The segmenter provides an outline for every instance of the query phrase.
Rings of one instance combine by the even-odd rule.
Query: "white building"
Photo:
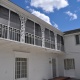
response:
[[[64,36],[64,43],[65,43],[65,57],[64,58],[69,60],[72,61],[70,63],[72,62],[72,64],[68,64],[68,66],[71,66],[70,68],[64,71],[64,75],[66,75],[66,76],[75,77],[80,79],[80,29],[75,29],[75,30],[67,31],[67,32],[66,31]],[[71,69],[70,69],[71,68]]]
[[[63,33],[57,29],[53,27],[44,21],[26,11],[14,4],[7,0],[0,0],[0,76],[1,80],[45,80],[43,79],[47,80],[54,77],[63,76],[73,77],[80,78],[79,73],[80,75],[79,66],[80,66],[79,61],[79,55],[80,51],[79,47],[80,46],[75,44],[75,36],[74,38],[75,32],[73,33],[67,34],[67,32]],[[80,39],[79,42],[80,44]],[[64,36],[64,40],[63,38]]]

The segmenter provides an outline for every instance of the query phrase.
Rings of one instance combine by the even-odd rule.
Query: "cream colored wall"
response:
[[[0,49],[0,79],[3,80],[15,80],[13,79],[14,77],[14,54],[12,54],[12,51],[8,48],[3,47],[1,48]]]
[[[10,46],[1,46],[0,49],[0,76],[1,80],[15,80],[15,57],[23,57],[28,58],[28,79],[26,80],[40,80],[52,78],[51,64],[48,62],[52,59],[50,58],[56,58],[57,60],[57,55],[56,55],[52,53],[46,53],[42,52],[44,53],[40,52],[42,53],[39,52],[35,53],[37,52],[33,53],[19,52],[14,51],[10,48],[13,48]],[[59,76],[58,72],[63,75],[62,71],[59,72],[58,70],[57,73]],[[58,68],[60,69],[61,68],[57,67]]]
[[[80,79],[80,45],[76,45],[75,34],[70,34],[72,35],[66,35],[64,38],[65,45],[65,49],[66,55],[65,54],[64,58],[70,58],[68,59],[73,58],[74,58],[75,62],[75,70],[69,70],[65,71],[64,69],[64,75],[66,76],[75,77]]]

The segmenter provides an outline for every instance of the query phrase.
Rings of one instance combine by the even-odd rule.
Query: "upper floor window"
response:
[[[49,29],[45,28],[45,39],[46,39],[50,40],[50,36]]]
[[[26,24],[25,31],[29,33],[34,34],[34,22],[28,19],[27,18]]]
[[[0,7],[0,18],[4,18],[4,19],[8,20],[9,16],[9,10],[8,9],[1,6]]]
[[[45,47],[46,47],[54,49],[55,47],[55,39],[54,32],[46,28],[45,29]]]
[[[21,22],[18,14],[12,11],[10,13],[10,26],[14,28],[21,29]]]
[[[9,14],[9,10],[7,8],[0,6],[0,23],[6,25],[8,25]]]
[[[76,44],[80,44],[80,33],[79,35],[75,35],[76,40]]]
[[[60,50],[64,51],[64,42],[63,37],[58,34],[57,35],[57,46],[58,50]]]
[[[35,45],[42,46],[42,39],[41,26],[39,24],[35,23]]]
[[[20,19],[18,14],[12,11],[10,11],[10,22],[9,33],[9,37],[11,40],[20,41],[20,35],[21,23]]]
[[[25,42],[30,44],[34,44],[34,22],[28,19],[27,19],[26,23],[25,26],[26,24],[25,31]]]

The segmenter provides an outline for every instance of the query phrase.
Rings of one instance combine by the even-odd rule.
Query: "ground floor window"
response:
[[[75,63],[74,59],[64,59],[64,69],[66,70],[75,69]]]
[[[23,78],[27,78],[27,58],[15,58],[15,79]]]

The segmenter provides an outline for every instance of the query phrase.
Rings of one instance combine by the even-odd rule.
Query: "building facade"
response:
[[[66,62],[70,61],[69,62],[68,66],[67,64],[67,69],[65,69],[64,74],[64,75],[72,77],[75,77],[80,79],[80,68],[79,70],[80,66],[80,29],[76,29],[74,30],[73,30],[65,32],[64,38],[65,48],[65,53],[66,53],[64,58],[69,61]]]
[[[75,65],[80,64],[77,62],[78,60],[77,55],[79,55],[79,54],[75,54],[74,50],[75,51],[75,49],[71,47],[73,47],[73,44],[71,44],[72,41],[74,40],[72,39],[72,41],[70,43],[66,41],[70,41],[68,40],[68,34],[65,33],[65,36],[64,33],[63,33],[57,29],[50,25],[44,21],[26,11],[9,1],[8,0],[0,0],[0,78],[1,78],[1,80],[47,80],[54,77],[58,77],[58,76],[68,76],[68,77],[76,77],[79,78],[79,73],[80,71],[78,70],[79,69],[79,65],[78,65],[78,67]],[[79,50],[75,52],[79,53],[80,51]],[[71,53],[71,52],[74,52],[74,54]],[[73,51],[69,51],[69,50],[73,50]],[[76,50],[79,49],[79,47]],[[71,39],[72,36],[70,38]],[[77,60],[75,61],[75,59]],[[70,46],[70,49],[69,46]],[[75,56],[76,55],[76,57]]]

